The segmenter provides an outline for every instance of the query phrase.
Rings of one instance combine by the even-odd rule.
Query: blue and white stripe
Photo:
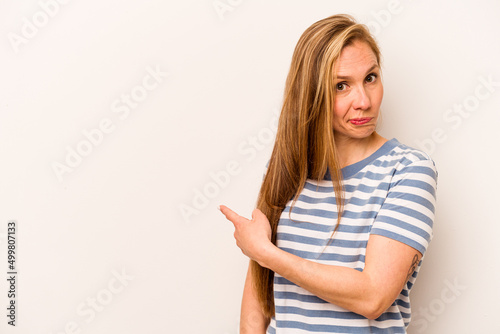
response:
[[[332,241],[331,237],[337,218],[337,208],[333,186],[328,174],[322,181],[308,180],[290,213],[290,201],[282,213],[277,230],[277,247],[306,259],[324,264],[348,267],[361,271],[364,267],[366,245],[371,234],[382,235],[403,242],[424,254],[432,237],[432,232],[435,208],[437,172],[433,161],[425,153],[406,146],[393,139],[388,141],[370,157],[343,169],[345,195],[345,204],[341,222]],[[277,274],[274,280],[275,315],[266,333],[290,334],[307,333],[405,333],[411,317],[409,294],[419,271],[422,260],[396,300],[377,320],[371,320],[323,300]]]

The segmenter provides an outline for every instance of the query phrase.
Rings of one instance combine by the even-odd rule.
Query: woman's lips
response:
[[[362,125],[366,123],[367,123],[373,119],[370,117],[366,117],[364,118],[358,118],[350,119],[349,122],[350,122],[354,125]]]

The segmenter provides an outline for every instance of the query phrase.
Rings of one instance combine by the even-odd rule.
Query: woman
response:
[[[424,153],[399,143],[396,139],[386,140],[375,131],[383,95],[379,48],[365,26],[356,23],[351,16],[336,15],[317,22],[304,32],[295,49],[289,74],[275,144],[251,220],[242,217],[223,205],[219,209],[235,226],[235,238],[243,253],[251,259],[244,290],[241,314],[241,333],[405,333],[410,320],[409,293],[413,285],[432,234],[437,173],[433,161]]]

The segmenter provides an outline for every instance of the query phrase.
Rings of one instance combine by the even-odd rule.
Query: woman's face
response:
[[[375,130],[379,114],[379,109],[382,101],[383,93],[383,87],[380,75],[380,69],[375,55],[367,43],[357,40],[355,40],[351,45],[344,48],[337,63],[337,76],[335,84],[336,92],[336,96],[334,106],[334,119],[333,123],[335,140],[358,139],[362,139],[371,135]]]

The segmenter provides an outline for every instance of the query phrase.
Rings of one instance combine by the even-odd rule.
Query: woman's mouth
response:
[[[363,118],[358,118],[350,119],[349,122],[354,125],[362,125],[366,123],[367,123],[372,120],[372,117],[367,117]]]

